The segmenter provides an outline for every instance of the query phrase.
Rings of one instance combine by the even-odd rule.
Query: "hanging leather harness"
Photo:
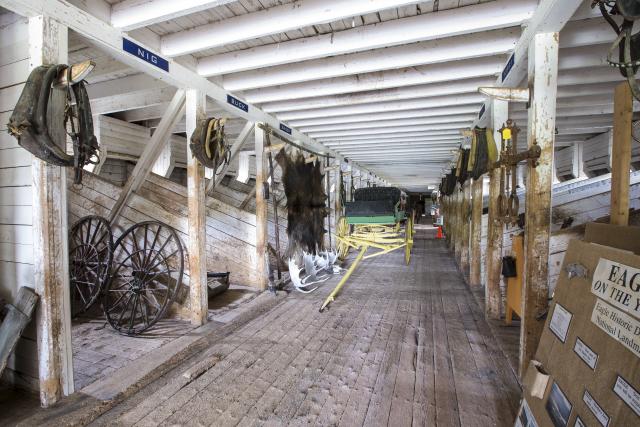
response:
[[[92,117],[89,98],[83,81],[72,84],[71,67],[64,64],[39,66],[32,70],[27,80],[7,126],[9,133],[18,140],[18,144],[45,162],[60,166],[75,167],[74,183],[81,184],[83,167],[88,164],[95,164],[99,163],[98,150],[98,143],[94,134]],[[70,129],[68,133],[73,143],[73,155],[68,154],[52,137],[50,133],[51,125],[47,121],[47,114],[50,101],[64,103],[64,121],[62,125],[66,130],[68,122]],[[64,69],[67,73],[66,97],[52,97],[53,84]],[[54,107],[58,107],[63,108],[62,104]]]
[[[632,34],[634,22],[640,18],[640,3],[636,0],[592,0],[592,7],[599,6],[600,12],[616,33],[618,36],[612,45],[608,54],[607,61],[610,65],[619,69],[621,74],[628,80],[631,90],[635,98],[640,100],[640,88],[636,79],[635,74],[640,66],[640,33]],[[619,15],[623,17],[623,21],[621,25],[617,24],[612,17],[612,15]],[[616,49],[618,58],[614,59]]]
[[[199,121],[190,139],[190,145],[191,151],[201,164],[206,167],[216,171],[222,163],[227,164],[230,159],[230,151],[225,141],[224,126],[226,122],[226,118],[210,118]]]

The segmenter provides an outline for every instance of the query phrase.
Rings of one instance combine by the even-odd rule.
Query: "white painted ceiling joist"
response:
[[[356,142],[369,141],[374,142],[380,140],[390,140],[412,138],[426,138],[446,136],[450,136],[454,135],[460,138],[459,126],[455,128],[446,130],[424,130],[414,131],[398,132],[391,134],[378,135],[376,134],[367,134],[351,136],[326,137],[319,137],[318,140],[325,144],[328,142],[333,142],[337,143],[342,142]]]
[[[459,130],[461,126],[458,122],[453,124],[437,125],[425,125],[409,126],[393,127],[377,129],[362,129],[343,131],[314,132],[309,134],[312,138],[337,138],[349,136],[364,135],[370,136],[373,135],[401,134],[406,133],[422,131],[426,132],[442,130]]]
[[[415,0],[383,0],[369,1],[335,0],[328,2],[324,0],[301,0],[296,2],[230,18],[225,20],[170,34],[161,38],[161,53],[171,57],[192,53],[197,51],[281,33],[317,24],[323,24],[338,20],[417,3]]]
[[[363,104],[382,103],[391,101],[406,100],[420,98],[442,97],[443,100],[453,95],[466,94],[477,94],[477,87],[492,85],[495,80],[491,77],[475,78],[406,87],[393,88],[384,90],[331,96],[273,102],[262,104],[261,107],[264,111],[273,113],[278,112],[279,114],[291,111],[327,108]]]
[[[245,96],[248,101],[254,103],[260,103],[349,93],[378,90],[448,81],[478,77],[495,76],[501,71],[504,64],[504,57],[483,58],[468,60],[461,62],[453,62],[396,70],[386,71],[354,76],[348,76],[330,79],[315,80],[311,82],[299,83],[253,90],[245,92]]]
[[[399,119],[406,118],[446,116],[465,114],[477,114],[480,106],[480,102],[471,104],[459,106],[410,110],[394,111],[378,113],[362,114],[321,118],[304,119],[296,121],[288,121],[289,124],[300,129],[304,127],[321,125],[354,123],[372,122],[382,120]]]
[[[504,62],[501,56],[482,58],[461,61],[454,61],[438,64],[395,70],[376,72],[362,75],[338,77],[330,79],[321,79],[308,82],[269,87],[247,91],[245,95],[247,100],[254,103],[258,103],[358,92],[432,83],[492,75],[497,75],[503,68]],[[581,47],[562,49],[558,64],[560,70],[582,69],[606,64],[606,53],[609,48],[605,45],[593,47]],[[601,52],[605,54],[604,59]]]
[[[424,117],[384,120],[380,120],[372,122],[362,122],[341,124],[329,125],[309,126],[300,128],[301,131],[310,134],[315,134],[319,132],[330,131],[335,131],[363,129],[368,129],[372,130],[382,128],[421,125],[435,125],[448,123],[452,124],[457,122],[459,127],[461,123],[471,123],[478,114],[474,114],[442,116],[432,117]]]
[[[125,0],[120,2],[113,4],[111,8],[111,24],[115,27],[127,31],[161,22],[170,20],[237,1],[235,0]]]
[[[342,106],[330,108],[325,108],[295,111],[276,114],[279,119],[291,123],[304,120],[318,119],[339,118],[360,115],[424,109],[442,107],[449,107],[465,105],[478,105],[482,103],[485,98],[476,92],[473,93],[435,97],[423,99],[413,99],[402,101],[380,102],[365,104],[359,104],[352,106]]]
[[[358,53],[289,64],[265,69],[260,69],[227,75],[223,76],[223,85],[227,90],[238,91],[323,79],[424,65],[506,54],[513,49],[520,33],[520,28],[510,28],[479,34],[471,34]]]
[[[198,64],[198,73],[208,76],[224,74],[303,61],[325,57],[437,39],[507,27],[518,26],[532,15],[536,1],[527,0],[515,2],[507,0],[500,0],[481,4],[452,9],[369,25],[329,34],[304,38],[277,44],[257,47],[243,51],[221,54],[201,59]]]

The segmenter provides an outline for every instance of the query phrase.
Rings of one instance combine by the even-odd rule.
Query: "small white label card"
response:
[[[586,427],[586,425],[579,416],[577,416],[574,425],[574,427]]]
[[[596,353],[586,344],[577,336],[576,341],[574,348],[574,352],[593,370],[595,370],[598,358],[598,354]]]
[[[606,413],[596,401],[590,394],[586,389],[583,396],[583,400],[595,417],[603,427],[608,427],[610,421],[610,417]]]
[[[617,396],[621,398],[634,412],[636,415],[640,416],[640,393],[630,384],[626,380],[620,376],[617,376],[616,382],[615,382],[613,390]]]
[[[620,343],[632,352],[638,357],[640,357],[640,322],[631,316],[599,299],[597,299],[592,312],[591,321],[612,338]]]
[[[549,326],[550,330],[557,336],[560,341],[565,342],[569,327],[572,318],[572,314],[568,311],[561,305],[558,303],[556,303],[554,308],[553,313]]]
[[[636,317],[640,317],[640,269],[632,267],[613,261],[601,258],[594,273],[591,288],[591,292],[595,295],[622,310]]]

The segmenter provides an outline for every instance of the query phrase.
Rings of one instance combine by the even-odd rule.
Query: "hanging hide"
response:
[[[479,179],[482,175],[488,171],[491,166],[497,159],[497,149],[493,137],[493,130],[488,128],[482,128],[476,127],[473,131],[472,147],[469,162],[468,171],[471,177],[475,180]]]
[[[83,80],[72,83],[71,68],[64,64],[39,66],[33,69],[27,80],[7,125],[9,133],[18,140],[18,144],[45,162],[55,165],[75,168],[75,183],[80,184],[82,176],[82,169],[85,165],[98,163],[98,144],[94,132],[90,103]],[[64,148],[65,141],[55,141],[50,133],[53,128],[67,129],[67,123],[70,128],[69,134],[73,143],[74,155],[67,154]],[[60,74],[67,72],[66,96],[52,96],[57,89],[53,86]],[[48,123],[48,115],[52,112],[65,112],[61,123]]]
[[[193,133],[190,138],[190,149],[196,159],[205,167],[216,171],[220,165],[224,162],[225,164],[229,162],[230,151],[225,141],[224,126],[227,119],[207,118],[209,119],[199,120]]]
[[[282,148],[275,158],[282,169],[282,180],[287,201],[288,221],[287,233],[289,244],[285,256],[291,258],[295,255],[299,255],[303,252],[314,254],[324,249],[324,235],[326,231],[324,227],[324,220],[328,213],[326,202],[327,198],[324,187],[320,161],[306,163],[304,156],[300,153],[289,156]]]
[[[459,151],[459,155],[456,170],[456,175],[458,182],[462,185],[466,180],[468,176],[467,168],[469,159],[470,149],[462,149],[462,147]]]

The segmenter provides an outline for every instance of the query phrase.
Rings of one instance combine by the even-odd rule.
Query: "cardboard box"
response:
[[[640,229],[636,227],[619,227],[602,224],[588,224],[585,241],[571,240],[565,256],[558,282],[535,358],[541,364],[538,369],[529,368],[524,383],[524,396],[535,422],[528,421],[528,425],[551,426],[640,426],[640,257],[632,252],[640,253]],[[542,399],[531,394],[532,390],[541,384],[540,372],[549,374]],[[570,278],[566,270],[569,264],[581,265],[586,272],[585,277],[575,276]],[[616,244],[619,248],[604,245]]]

